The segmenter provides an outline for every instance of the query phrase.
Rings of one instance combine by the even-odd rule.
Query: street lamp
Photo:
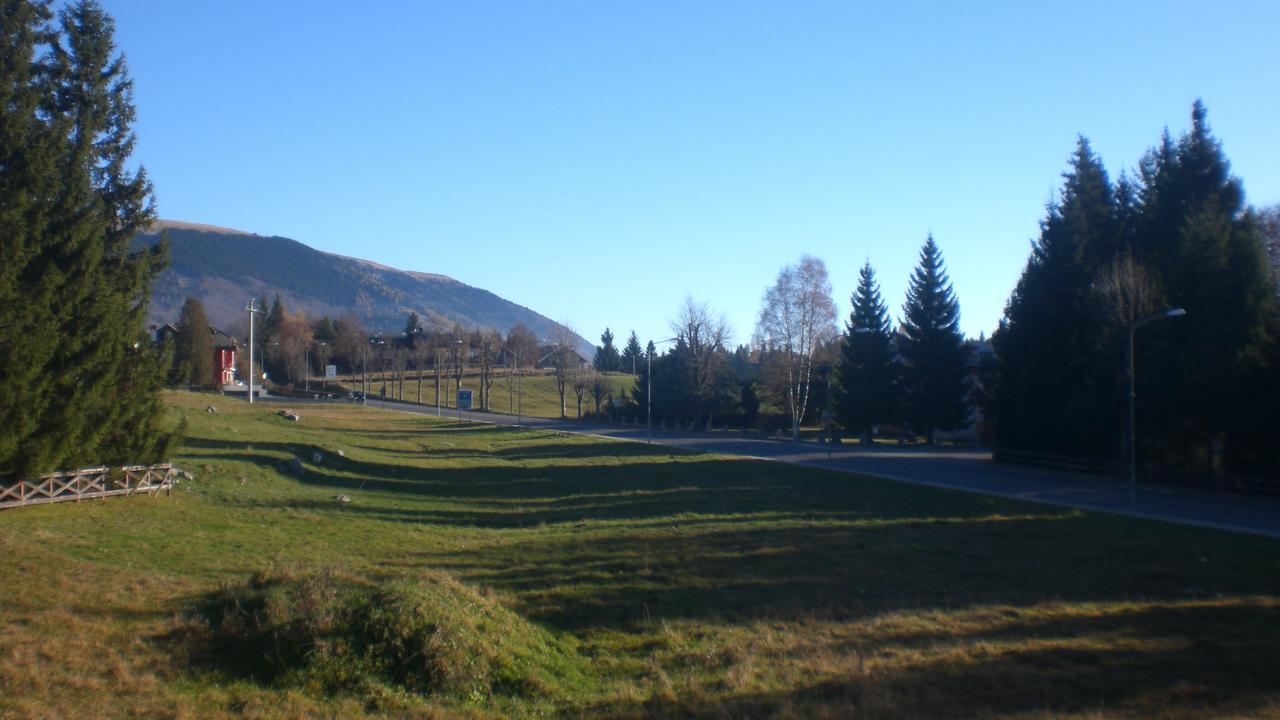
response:
[[[254,401],[253,372],[253,359],[252,359],[254,343],[254,315],[262,311],[256,307],[256,298],[250,298],[245,310],[249,315],[249,338],[248,359],[249,363],[248,382],[248,401],[251,405]]]
[[[650,341],[647,356],[647,366],[646,415],[646,443],[651,445],[651,416],[652,394],[652,358],[658,345],[664,344],[677,341],[679,337],[674,337],[656,342]]]
[[[454,339],[454,354],[455,360],[454,364],[455,380],[455,408],[459,420],[462,421],[462,413],[459,401],[463,371],[462,364],[463,360],[462,355],[462,346],[464,341],[460,336]]]
[[[565,345],[559,341],[546,345],[555,349],[535,361],[535,368],[549,358],[553,356],[557,357],[556,361],[554,365],[558,391],[561,399],[561,419],[567,419],[564,406],[564,401],[563,384],[566,380],[564,374],[567,370],[567,358],[560,354]]]
[[[1131,323],[1128,329],[1127,345],[1128,385],[1127,421],[1128,439],[1128,466],[1130,486],[1131,512],[1136,510],[1136,454],[1135,379],[1134,343],[1136,329],[1144,325],[1160,320],[1186,316],[1184,308],[1174,307]]]
[[[517,421],[516,426],[519,427],[522,421],[522,375],[518,373],[518,350],[514,350],[500,344],[501,349],[512,354],[514,359],[511,371],[511,377],[514,381],[509,381],[509,414],[512,406],[511,394],[516,383],[520,383],[520,403],[516,406],[517,410]]]
[[[370,339],[370,345],[376,346],[376,352],[375,359],[378,365],[379,372],[382,383],[382,396],[385,400],[385,370],[382,359],[382,354],[385,341],[380,334]],[[367,381],[365,393],[367,398],[368,390]]]
[[[322,390],[326,389],[328,359],[327,342],[323,341],[317,343],[321,348],[325,348],[321,352],[321,368]]]

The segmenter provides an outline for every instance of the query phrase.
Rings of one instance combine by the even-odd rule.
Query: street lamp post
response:
[[[455,377],[455,407],[459,421],[463,418],[459,401],[463,371],[462,370],[462,351],[463,339],[459,337],[454,340],[454,353],[455,361],[454,365]]]
[[[547,345],[556,348],[535,361],[535,369],[549,358],[561,351],[562,344],[557,342]],[[561,370],[563,367],[563,357],[558,357],[555,365],[556,371],[557,384],[558,390],[561,386],[559,384],[561,380]],[[561,390],[560,394],[562,403],[561,406],[561,419],[565,419],[563,400],[563,393]]]
[[[1136,429],[1135,400],[1136,396],[1135,383],[1136,378],[1134,354],[1135,334],[1138,327],[1160,320],[1186,316],[1186,311],[1178,306],[1133,322],[1128,328],[1127,349],[1128,383],[1127,414],[1127,439],[1128,469],[1130,489],[1131,511],[1136,511]]]
[[[254,387],[253,358],[252,358],[254,346],[254,314],[261,312],[256,306],[256,299],[251,297],[245,309],[249,314],[249,321],[250,325],[249,332],[248,365],[249,363],[248,382],[248,401],[251,405],[254,401]]]
[[[647,367],[646,412],[646,443],[651,445],[651,416],[652,394],[652,359],[653,355],[656,351],[657,346],[678,340],[678,338],[670,338],[656,342],[650,341],[651,347],[647,353]]]
[[[381,388],[380,392],[382,399],[386,399],[386,383],[385,362],[383,358],[383,354],[385,346],[385,341],[380,335],[377,339],[377,344],[378,348],[376,357],[379,373],[379,377],[381,384]]]
[[[326,389],[327,379],[328,355],[327,342],[323,341],[317,343],[321,348],[325,348],[321,352],[321,368],[322,390]]]
[[[304,349],[304,394],[309,394],[309,382],[310,368],[309,361],[310,345],[306,345]]]
[[[516,426],[519,427],[522,422],[522,376],[518,371],[518,350],[514,350],[505,346],[500,345],[501,349],[513,355],[513,363],[510,376],[509,385],[509,411],[518,407],[517,414],[517,421]],[[511,396],[514,391],[514,387],[517,382],[520,383],[520,405],[513,407],[514,402]]]

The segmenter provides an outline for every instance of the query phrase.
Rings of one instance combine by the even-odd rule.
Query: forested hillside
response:
[[[400,329],[409,312],[416,312],[427,324],[496,329],[505,333],[511,326],[522,322],[541,337],[557,336],[558,324],[528,308],[512,303],[487,290],[470,286],[443,275],[404,271],[367,261],[319,251],[295,240],[276,236],[268,237],[205,225],[161,221],[139,237],[137,243],[155,244],[165,231],[170,244],[171,266],[155,281],[150,316],[153,323],[173,322],[186,296],[200,298],[212,323],[220,325],[234,324],[251,295],[268,301],[278,293],[289,307],[314,316],[353,314],[370,330]],[[583,351],[592,346],[579,336]]]

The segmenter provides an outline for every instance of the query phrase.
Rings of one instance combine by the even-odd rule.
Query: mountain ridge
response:
[[[170,244],[170,266],[153,282],[148,321],[156,325],[175,321],[186,296],[200,298],[211,323],[233,330],[247,323],[244,307],[250,297],[257,297],[266,306],[278,293],[288,311],[304,311],[311,317],[353,314],[372,332],[400,332],[410,312],[416,312],[427,327],[450,327],[456,323],[469,330],[484,328],[506,333],[514,324],[523,323],[541,337],[551,339],[566,331],[560,323],[485,289],[472,286],[444,274],[404,270],[365,259],[321,251],[292,238],[262,235],[220,226],[174,220],[159,220],[135,239],[137,246],[154,245],[164,233]],[[589,357],[594,347],[582,337],[569,331],[579,352]]]

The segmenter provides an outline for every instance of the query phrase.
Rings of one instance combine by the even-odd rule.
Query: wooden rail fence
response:
[[[0,484],[0,509],[33,505],[122,495],[129,496],[141,492],[149,495],[162,491],[169,495],[180,471],[168,463],[146,466],[140,465],[115,468],[101,467],[50,473],[33,480],[20,481],[12,484]]]

